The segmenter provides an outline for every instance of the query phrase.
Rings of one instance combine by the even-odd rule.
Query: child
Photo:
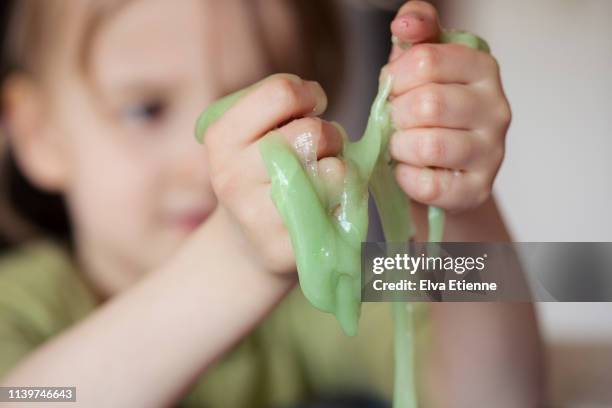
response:
[[[287,73],[270,77],[242,99],[208,131],[205,148],[195,144],[192,134],[196,115],[212,100],[275,72],[293,72],[316,76],[325,65],[318,57],[330,58],[334,22],[321,18],[329,15],[330,2],[159,0],[53,1],[20,0],[12,12],[9,51],[13,68],[3,86],[3,108],[11,152],[23,174],[41,190],[61,193],[67,205],[74,245],[67,259],[58,247],[47,243],[17,249],[0,263],[0,377],[3,386],[76,386],[78,404],[88,407],[151,407],[178,404],[215,407],[284,406],[320,397],[362,394],[389,398],[392,385],[391,332],[387,308],[365,306],[357,339],[342,336],[333,318],[311,308],[296,288],[296,270],[288,235],[269,196],[269,181],[255,142],[274,127],[290,139],[309,130],[318,141],[318,159],[335,157],[341,149],[341,137],[333,125],[317,117],[326,110],[327,98],[321,85]],[[390,29],[402,41],[418,44],[406,51],[395,47],[385,70],[395,78],[392,93],[393,119],[398,130],[391,140],[390,153],[398,161],[397,181],[416,202],[414,213],[420,231],[426,231],[424,210],[427,203],[449,210],[446,239],[460,241],[509,239],[489,192],[503,156],[510,113],[494,58],[459,45],[431,45],[440,32],[436,10],[425,2],[411,1],[401,8]],[[422,400],[434,407],[536,407],[540,397],[538,344],[532,309],[529,305],[431,305],[432,352],[423,356]],[[308,15],[317,25],[301,32]]]

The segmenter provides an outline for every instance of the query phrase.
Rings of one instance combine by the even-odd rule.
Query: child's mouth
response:
[[[172,218],[172,223],[182,230],[189,232],[193,231],[197,228],[207,219],[210,214],[210,211],[200,210],[195,210],[193,211],[187,211],[180,214]]]

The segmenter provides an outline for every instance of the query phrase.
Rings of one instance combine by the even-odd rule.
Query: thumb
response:
[[[438,13],[434,6],[424,1],[413,0],[408,2],[401,7],[391,25],[391,31],[394,44],[392,57],[409,45],[426,42],[438,42],[441,30]]]

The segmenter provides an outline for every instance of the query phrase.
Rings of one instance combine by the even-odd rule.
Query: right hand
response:
[[[326,110],[327,98],[319,83],[303,80],[291,74],[276,74],[262,81],[246,94],[206,131],[204,141],[210,165],[211,181],[220,205],[229,213],[231,222],[237,225],[251,247],[250,252],[265,269],[278,274],[295,273],[296,266],[289,235],[270,197],[271,184],[257,142],[272,130],[276,130],[286,137],[291,147],[299,135],[309,132],[313,138],[317,153],[317,163],[320,173],[335,178],[342,177],[343,165],[336,157],[342,150],[342,136],[337,128],[331,123],[317,117]]]

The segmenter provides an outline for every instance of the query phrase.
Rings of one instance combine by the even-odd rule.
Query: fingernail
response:
[[[411,12],[404,14],[400,15],[397,19],[400,23],[402,25],[405,27],[409,27],[415,23],[421,23],[426,21],[426,20],[425,16],[417,12]]]
[[[422,14],[411,12],[398,16],[392,24],[394,25],[397,30],[404,32],[408,32],[413,31],[416,27],[416,29],[426,21],[426,19]]]
[[[320,84],[315,81],[309,81],[309,85],[315,97],[315,105],[310,115],[311,116],[317,116],[322,114],[326,110],[328,101],[325,93]]]
[[[398,38],[397,43],[393,43],[402,48],[410,47],[411,43],[406,41],[415,36],[419,36],[424,24],[426,21],[426,17],[421,14],[412,12],[398,16],[392,23],[392,31],[398,34],[402,38]]]

